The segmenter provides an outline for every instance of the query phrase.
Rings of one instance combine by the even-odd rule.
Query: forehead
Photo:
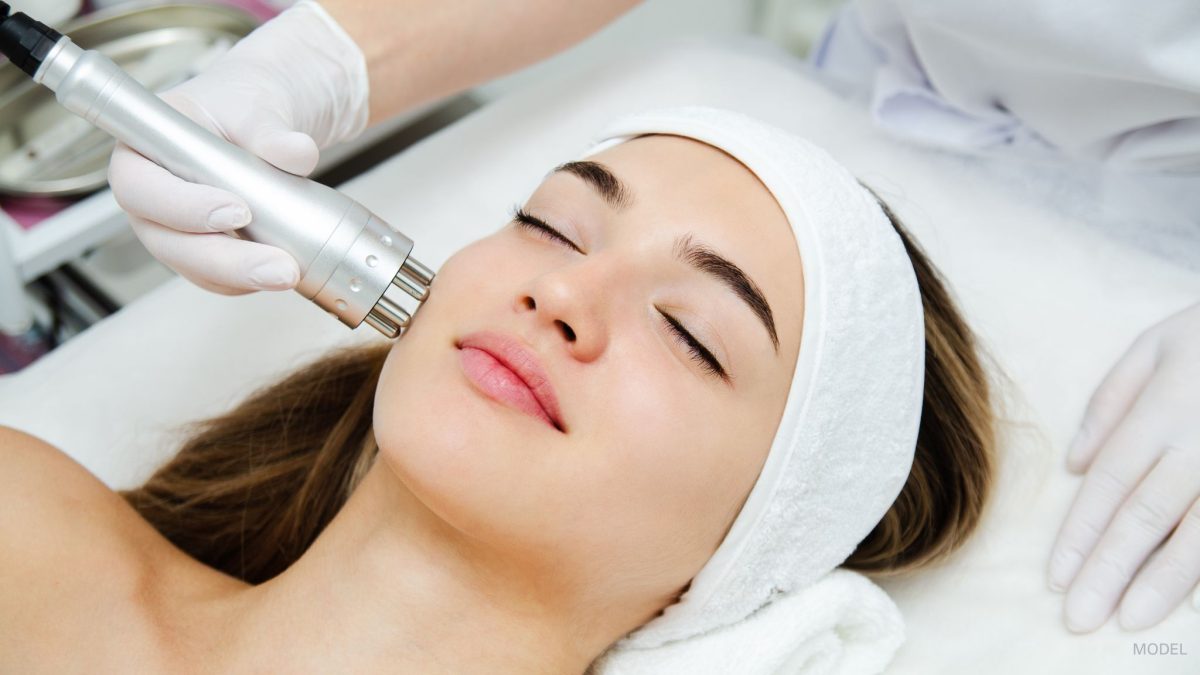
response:
[[[672,236],[689,232],[743,269],[761,288],[775,315],[782,346],[793,340],[798,343],[803,310],[803,282],[801,258],[789,221],[776,200],[751,170],[724,151],[692,139],[666,135],[649,135],[626,141],[586,158],[606,166],[629,190],[628,205],[618,212],[633,226],[661,230]],[[566,189],[592,192],[596,209],[613,209],[574,175],[558,173],[549,180],[570,184]]]

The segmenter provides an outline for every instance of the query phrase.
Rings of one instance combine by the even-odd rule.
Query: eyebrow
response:
[[[563,172],[575,175],[590,186],[615,210],[623,210],[633,204],[633,193],[606,167],[596,162],[590,161],[573,161],[559,165],[550,173]]]
[[[779,342],[771,308],[763,293],[742,269],[703,243],[697,242],[692,234],[688,233],[677,238],[673,249],[675,258],[722,283],[743,300],[766,328],[775,351],[778,355]],[[633,204],[633,192],[606,167],[594,161],[571,161],[556,167],[552,173],[563,172],[577,176],[596,191],[614,210],[621,210]]]
[[[740,268],[705,245],[695,241],[692,234],[688,233],[676,239],[674,250],[676,257],[696,269],[714,278],[725,285],[744,301],[762,322],[770,337],[776,354],[778,354],[779,342],[771,309],[760,289]]]

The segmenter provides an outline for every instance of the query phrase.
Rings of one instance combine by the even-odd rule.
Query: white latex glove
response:
[[[1065,609],[1067,627],[1076,632],[1090,632],[1103,624],[1120,602],[1120,625],[1130,631],[1158,624],[1188,596],[1200,579],[1200,303],[1171,316],[1143,333],[1110,371],[1092,397],[1079,432],[1068,454],[1068,467],[1074,472],[1088,472],[1059,534],[1050,560],[1049,583],[1054,590],[1067,590]]]
[[[304,0],[258,28],[196,77],[163,94],[163,99],[199,123],[284,170],[306,176],[317,165],[319,149],[356,136],[365,128],[368,116],[368,86],[366,64],[361,50],[322,7],[310,0]],[[128,213],[135,233],[154,257],[203,288],[225,294],[291,289],[299,280],[298,262],[281,249],[224,235],[246,225],[252,216],[244,200],[230,192],[181,180],[124,145],[118,144],[109,166],[109,182],[118,203]]]

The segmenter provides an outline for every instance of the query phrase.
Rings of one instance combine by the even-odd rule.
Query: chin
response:
[[[506,411],[493,409],[452,378],[441,378],[435,386],[412,387],[380,393],[376,398],[375,417],[375,436],[379,445],[379,458],[424,505],[456,529],[477,535],[495,528],[491,521],[519,480],[524,460],[520,455],[524,447],[521,430],[515,428],[522,421],[506,419]]]
[[[377,388],[373,416],[373,425],[381,460],[425,506],[458,530],[505,545],[509,543],[493,537],[521,538],[529,535],[527,512],[538,499],[537,477],[548,467],[547,460],[564,452],[557,444],[559,433],[538,419],[504,406],[478,391],[462,371],[457,348],[450,334],[433,337],[432,333],[406,345],[407,335],[390,351]]]

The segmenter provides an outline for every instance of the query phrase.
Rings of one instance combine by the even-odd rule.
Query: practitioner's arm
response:
[[[410,0],[406,2],[379,0],[320,0],[322,4],[355,41],[366,57],[370,84],[370,119],[372,123],[392,116],[421,103],[452,94],[539,61],[573,45],[638,4],[638,0],[529,0],[498,2],[494,0]]]

